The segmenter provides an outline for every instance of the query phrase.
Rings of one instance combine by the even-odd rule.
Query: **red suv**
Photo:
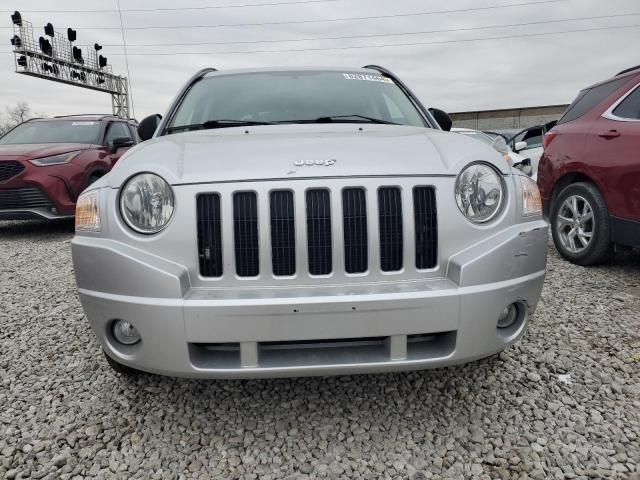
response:
[[[543,199],[545,214],[549,219],[556,248],[565,259],[580,265],[592,265],[608,261],[616,246],[640,247],[640,66],[624,71],[612,78],[582,90],[555,127],[544,136],[544,153],[540,161],[537,180]]]
[[[127,121],[111,115],[79,115],[45,119],[34,119],[20,124],[0,138],[0,220],[33,219],[40,218],[49,219],[73,216],[77,197],[87,186],[108,172],[123,153],[138,141],[136,123],[131,120]]]

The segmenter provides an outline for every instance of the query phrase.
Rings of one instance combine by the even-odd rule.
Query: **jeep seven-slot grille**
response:
[[[332,273],[332,243],[331,220],[331,208],[329,191],[325,189],[313,189],[306,192],[307,232],[308,268],[310,275],[326,275]]]
[[[239,277],[250,277],[259,275],[259,254],[258,231],[258,221],[257,200],[255,192],[239,192],[234,194],[233,203],[234,233],[236,272]]]
[[[378,192],[379,234],[381,270],[386,272],[402,270],[403,262],[403,245],[402,202],[400,189],[395,187],[381,187]]]
[[[366,198],[364,189],[360,188],[348,188],[343,190],[342,194],[343,206],[343,225],[345,268],[346,273],[353,274],[366,272],[368,268],[368,246]]]
[[[416,268],[421,269],[434,268],[437,262],[436,256],[437,244],[437,221],[435,203],[435,193],[433,188],[425,187],[415,187],[413,190],[414,212],[415,245],[416,261]]]
[[[0,182],[8,180],[14,177],[23,171],[25,168],[20,162],[13,160],[8,161],[0,161]]]
[[[217,194],[202,194],[197,197],[197,210],[198,214],[197,225],[200,274],[206,277],[220,277],[223,271],[220,202],[220,196]]]
[[[271,243],[273,274],[279,276],[289,276],[295,274],[295,225],[293,195],[292,191],[274,191],[270,193],[270,213],[271,235]]]
[[[297,256],[306,254],[306,273],[312,275],[328,275],[337,269],[349,274],[366,274],[373,267],[384,272],[397,272],[412,266],[414,252],[405,252],[405,228],[405,223],[413,227],[412,243],[415,247],[415,268],[419,270],[433,268],[438,264],[438,234],[435,189],[429,186],[416,186],[406,196],[397,186],[382,186],[372,193],[360,187],[349,187],[337,192],[325,188],[311,189],[305,191],[275,190],[268,194],[268,205],[259,205],[256,192],[234,192],[227,201],[218,193],[199,194],[196,201],[199,266],[202,277],[222,277],[225,257],[230,265],[232,252],[235,259],[236,275],[240,277],[256,277],[261,274],[283,277],[297,275],[296,265],[305,265],[298,262]],[[260,271],[260,242],[270,242],[262,252],[271,252],[270,271]],[[233,220],[233,231],[223,235],[222,204],[230,205],[228,214]],[[223,250],[222,238],[227,238],[234,243]],[[342,232],[334,232],[339,238],[334,238],[333,226],[342,226]],[[371,265],[370,251],[376,251],[376,261]],[[296,202],[303,202],[301,211],[295,210]],[[379,242],[378,249],[372,250],[371,241]],[[340,259],[341,265],[334,265],[334,259]],[[334,253],[334,243],[340,250]],[[269,260],[263,259],[262,265],[268,264]],[[332,219],[333,214],[342,218]],[[299,214],[305,217],[296,219]]]

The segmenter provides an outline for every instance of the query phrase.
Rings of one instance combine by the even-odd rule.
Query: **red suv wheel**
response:
[[[600,264],[609,260],[613,251],[613,245],[611,241],[611,231],[608,212],[604,199],[596,187],[589,183],[581,182],[570,185],[561,191],[554,203],[550,220],[554,244],[561,255],[569,261],[583,266]]]

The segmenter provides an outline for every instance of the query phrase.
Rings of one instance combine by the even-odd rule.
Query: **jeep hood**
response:
[[[508,165],[497,152],[485,144],[459,134],[424,128],[388,125],[348,124],[297,125],[293,124],[207,130],[161,136],[134,147],[123,156],[111,173],[104,178],[104,182],[117,189],[129,177],[139,172],[154,172],[162,176],[172,185],[253,180],[359,176],[456,175],[469,162],[481,160],[492,164],[503,173],[509,173]]]

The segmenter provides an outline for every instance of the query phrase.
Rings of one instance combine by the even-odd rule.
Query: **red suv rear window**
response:
[[[606,83],[581,91],[574,101],[570,105],[562,117],[558,122],[558,125],[572,121],[581,117],[600,103],[611,94],[630,80],[628,76],[620,78],[616,78]]]

